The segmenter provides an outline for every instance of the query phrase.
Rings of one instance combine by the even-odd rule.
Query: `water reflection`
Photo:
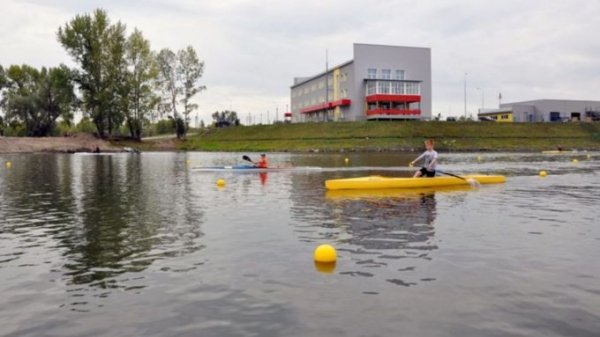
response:
[[[435,280],[428,277],[408,281],[416,268],[432,260],[432,252],[438,249],[435,233],[436,208],[437,204],[436,193],[460,193],[471,188],[467,186],[460,186],[442,189],[428,189],[396,190],[392,189],[376,190],[350,190],[328,191],[323,194],[322,180],[310,175],[296,175],[291,178],[296,192],[291,197],[294,203],[291,209],[297,234],[301,241],[316,242],[332,242],[338,247],[342,260],[338,261],[337,270],[340,274],[355,277],[384,277],[388,282],[403,286],[410,286],[422,282]],[[375,272],[373,268],[382,268],[389,272]]]
[[[3,223],[0,233],[4,237],[18,243],[11,253],[15,260],[35,260],[36,253],[31,247],[40,247],[60,255],[60,265],[48,258],[54,280],[66,283],[71,297],[86,297],[90,289],[80,286],[85,285],[100,289],[116,288],[138,291],[146,286],[142,280],[131,282],[135,275],[149,267],[156,261],[192,253],[204,247],[199,239],[203,236],[200,226],[204,218],[201,205],[196,204],[195,191],[191,191],[191,178],[180,162],[172,160],[158,160],[137,155],[93,156],[67,155],[33,155],[19,158],[19,169],[11,171],[2,182],[1,194]],[[181,266],[172,264],[163,270],[186,271],[197,267],[193,265]],[[0,263],[0,269],[24,265],[18,261]],[[71,304],[85,305],[88,301],[81,299]],[[104,291],[103,297],[110,295]]]

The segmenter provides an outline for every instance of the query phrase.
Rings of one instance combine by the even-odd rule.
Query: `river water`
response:
[[[412,174],[406,166],[415,154],[270,154],[270,164],[329,168],[261,173],[212,172],[196,169],[202,166],[241,164],[241,153],[158,153],[99,155],[40,154],[36,155],[0,155],[0,336],[600,336],[600,153],[551,154],[444,154],[440,169],[455,173],[490,173],[507,175],[507,184],[468,189],[326,193],[324,179],[380,174],[403,177]],[[339,260],[333,269],[314,265],[312,251],[322,242],[336,246]],[[227,182],[221,189],[214,182],[220,178]],[[541,168],[549,173],[545,179],[537,175]]]

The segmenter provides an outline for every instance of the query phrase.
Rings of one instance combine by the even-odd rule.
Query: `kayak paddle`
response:
[[[467,182],[473,187],[479,187],[480,185],[478,181],[472,178],[465,179],[465,178],[460,176],[445,172],[437,170],[436,171],[436,172],[442,174],[458,178]]]
[[[243,155],[242,159],[249,162],[254,164],[254,163],[247,155]]]

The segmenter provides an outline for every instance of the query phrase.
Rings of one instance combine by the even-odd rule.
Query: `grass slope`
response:
[[[495,151],[526,151],[554,149],[559,144],[566,149],[600,149],[600,124],[580,123],[504,123],[462,122],[339,122],[335,123],[314,123],[244,126],[211,130],[202,134],[190,137],[185,141],[178,144],[180,150],[225,151],[308,151],[317,149],[321,151],[399,151],[422,147],[422,141],[426,138],[435,138],[439,150],[478,151],[482,150]]]

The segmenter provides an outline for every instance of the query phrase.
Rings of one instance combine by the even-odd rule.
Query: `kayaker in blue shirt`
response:
[[[418,171],[414,173],[414,178],[425,176],[423,177],[434,177],[436,173],[435,169],[436,169],[438,154],[434,149],[434,139],[427,139],[425,142],[426,151],[410,163],[411,168],[414,164],[414,163],[422,159],[424,159],[423,167]]]

